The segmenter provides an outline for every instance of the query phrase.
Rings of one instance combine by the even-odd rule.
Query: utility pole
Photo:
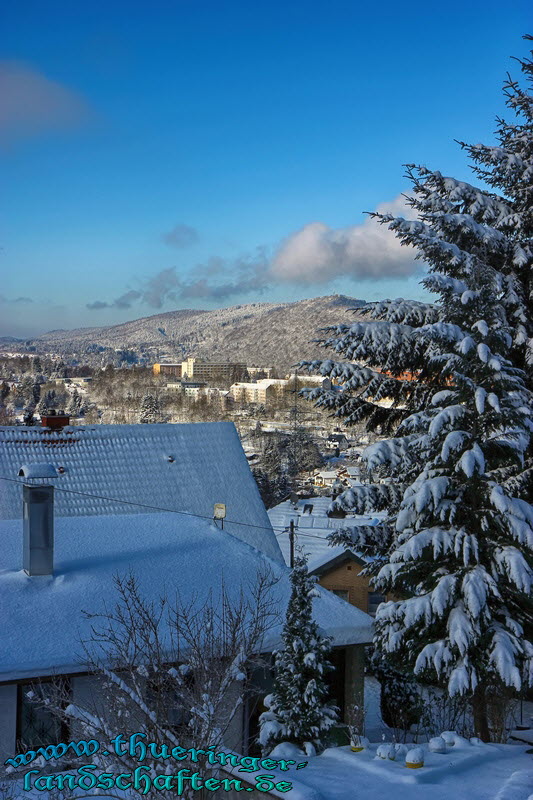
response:
[[[289,531],[290,555],[290,567],[292,568],[294,567],[295,545],[295,527],[293,518],[290,520]]]

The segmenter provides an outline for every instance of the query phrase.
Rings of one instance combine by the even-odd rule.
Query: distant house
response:
[[[205,389],[207,385],[205,382],[193,381],[182,381],[181,384],[182,390],[186,396],[197,398],[202,394]]]
[[[272,377],[274,372],[274,367],[248,366],[247,365],[246,370],[249,377],[250,378],[255,380],[260,379],[268,379]]]
[[[361,484],[361,468],[358,466],[348,466],[343,468],[339,472],[339,477],[344,480],[345,480],[352,486]]]
[[[349,441],[347,437],[343,434],[339,433],[333,433],[328,436],[325,444],[326,448],[334,450],[345,450],[349,445]]]
[[[244,403],[266,404],[274,399],[279,397],[285,391],[286,385],[286,381],[279,379],[262,379],[255,382],[237,382],[231,385],[230,389],[230,393],[235,402]]]
[[[383,596],[374,590],[368,577],[359,574],[368,562],[362,555],[345,547],[331,547],[328,542],[328,536],[336,530],[361,525],[379,526],[385,513],[377,514],[373,516],[365,515],[345,514],[337,517],[331,506],[331,499],[326,497],[311,497],[293,502],[286,500],[269,510],[268,514],[273,527],[280,532],[278,539],[285,560],[289,564],[290,552],[288,531],[291,520],[294,522],[296,543],[308,557],[309,571],[318,576],[320,584],[351,604],[370,614],[374,614],[378,603],[383,601]]]
[[[332,488],[338,481],[342,485],[348,486],[348,482],[346,478],[342,473],[342,470],[322,470],[314,473],[313,480],[314,486],[321,488]]]
[[[91,378],[93,377],[74,377],[70,379],[72,384],[73,383],[79,387],[84,387],[91,383],[93,379]]]

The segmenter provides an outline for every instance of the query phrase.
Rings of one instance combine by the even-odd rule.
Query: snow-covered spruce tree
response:
[[[140,409],[139,422],[153,424],[158,423],[162,421],[162,416],[159,402],[156,396],[152,394],[146,394],[143,398]]]
[[[57,408],[58,400],[57,393],[53,390],[49,390],[41,396],[36,408],[37,413],[41,415],[48,413],[48,412]]]
[[[325,680],[326,673],[332,668],[327,658],[331,648],[331,640],[320,633],[317,625],[312,616],[312,601],[317,594],[316,579],[308,574],[306,558],[297,555],[291,575],[291,596],[288,604],[282,639],[283,647],[275,653],[273,692],[265,698],[265,704],[269,710],[261,714],[259,742],[267,753],[279,742],[289,742],[300,747],[307,755],[312,755],[323,746],[323,737],[334,724],[337,718],[337,709],[327,701],[328,690]]]
[[[75,389],[71,395],[66,411],[70,416],[77,417],[81,415],[81,411],[83,400],[79,392]]]
[[[389,517],[381,529],[361,529],[334,536],[334,543],[349,543],[379,557],[374,563],[374,585],[398,599],[381,606],[376,616],[376,647],[394,665],[411,668],[417,675],[445,685],[450,693],[472,696],[477,733],[489,738],[485,698],[490,686],[507,685],[519,690],[531,681],[533,614],[531,591],[533,555],[533,510],[531,506],[533,287],[533,97],[509,79],[505,86],[508,105],[519,115],[516,125],[499,121],[499,147],[465,146],[475,162],[474,169],[496,193],[417,167],[408,167],[414,193],[409,202],[417,219],[376,215],[430,267],[423,284],[440,297],[434,305],[399,300],[368,305],[370,320],[337,327],[323,343],[351,361],[307,362],[308,368],[337,379],[340,385],[329,391],[319,389],[306,393],[352,425],[366,418],[368,427],[395,435],[368,448],[364,455],[368,467],[386,466],[395,484],[358,487],[341,494],[334,505],[363,513],[387,508]],[[533,75],[531,61],[522,61],[522,69],[529,79]],[[394,400],[390,410],[377,404],[385,396]]]

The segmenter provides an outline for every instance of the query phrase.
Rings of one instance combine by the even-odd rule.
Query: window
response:
[[[187,702],[175,685],[174,678],[168,679],[164,674],[148,679],[146,686],[146,701],[149,708],[155,712],[158,718],[166,720],[168,725],[176,732],[185,732],[191,717],[190,711],[187,707]],[[187,687],[191,688],[194,680],[192,675],[182,670],[177,666],[176,671],[181,673],[181,678]]]
[[[50,682],[43,682],[34,684],[28,683],[18,685],[17,712],[17,739],[23,747],[33,749],[62,741],[68,741],[68,729],[66,723],[59,719],[57,715],[42,705],[51,694],[57,690],[57,685]],[[69,683],[65,679],[64,688],[70,691]]]
[[[331,589],[332,593],[339,597],[347,602],[349,602],[349,590],[345,589]]]
[[[375,591],[368,591],[368,613],[374,615],[380,603],[387,601],[385,595]]]

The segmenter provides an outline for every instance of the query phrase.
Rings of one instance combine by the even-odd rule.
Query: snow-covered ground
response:
[[[378,800],[530,800],[533,796],[533,757],[525,753],[526,747],[509,745],[483,745],[478,748],[472,745],[472,749],[479,750],[471,760],[459,758],[464,752],[441,754],[431,753],[426,761],[429,765],[417,770],[410,770],[401,763],[376,760],[374,748],[371,752],[353,753],[347,748],[332,748],[316,758],[309,759],[309,765],[298,773],[298,781],[320,795],[325,800],[352,800],[356,797]]]
[[[457,737],[455,745],[449,745],[446,753],[433,753],[424,745],[425,766],[419,769],[410,769],[404,765],[404,755],[393,761],[376,756],[378,744],[372,745],[365,751],[354,753],[348,747],[330,748],[319,756],[310,758],[306,767],[297,771],[293,768],[281,773],[276,770],[260,770],[256,775],[276,773],[273,780],[290,781],[294,786],[287,795],[274,791],[263,796],[289,797],[293,800],[351,800],[367,798],[374,800],[533,800],[533,757],[526,753],[527,746],[472,743]],[[17,781],[4,795],[0,784],[0,797],[12,800],[38,800],[51,800],[47,792],[23,791]],[[132,794],[114,789],[111,795],[98,794],[102,798],[131,800]],[[255,773],[238,774],[231,769],[232,777],[241,778],[249,784],[255,784]],[[95,793],[77,790],[73,797],[82,798]],[[237,796],[221,791],[216,794],[218,799]],[[284,757],[289,758],[292,754],[287,752]]]

